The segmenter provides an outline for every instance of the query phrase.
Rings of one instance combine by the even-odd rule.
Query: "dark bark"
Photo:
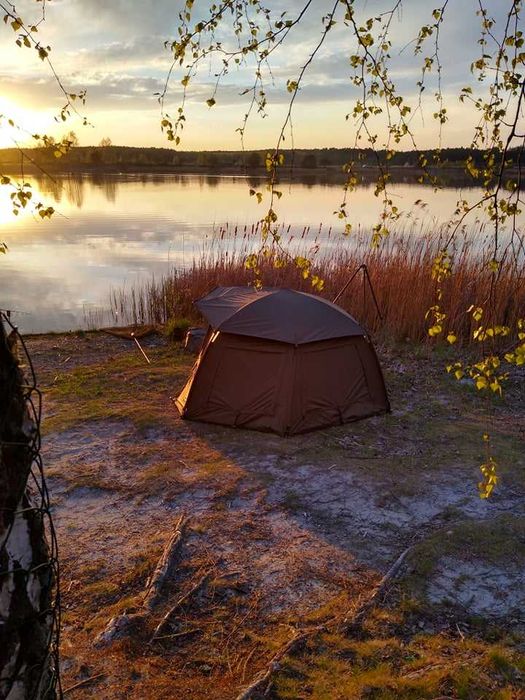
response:
[[[4,326],[0,320],[0,700],[55,698],[52,663],[49,652],[53,619],[52,611],[54,579],[49,550],[45,536],[45,524],[40,492],[31,493],[28,484],[34,455],[33,446],[37,426],[28,411],[24,390],[24,377],[6,334]]]

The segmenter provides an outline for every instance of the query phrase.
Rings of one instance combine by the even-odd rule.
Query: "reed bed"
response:
[[[281,232],[282,247],[290,253],[290,261],[280,267],[275,266],[278,250],[261,259],[260,266],[262,281],[265,286],[285,287],[308,292],[312,291],[310,279],[305,279],[291,258],[300,255],[312,261],[311,273],[324,279],[323,297],[333,300],[359,266],[366,265],[382,318],[378,315],[371,291],[360,272],[337,302],[360,321],[369,332],[395,340],[422,341],[428,337],[425,313],[436,301],[437,282],[431,276],[432,263],[443,245],[445,232],[419,232],[407,230],[391,234],[378,249],[371,249],[368,235],[361,231],[348,238],[323,227],[313,230],[308,227],[298,234],[283,226]],[[129,290],[112,290],[110,302],[113,318],[122,324],[165,323],[169,318],[182,317],[201,322],[193,302],[218,285],[249,285],[254,283],[254,273],[245,267],[246,256],[261,244],[258,226],[239,228],[224,227],[207,240],[189,265],[174,268],[170,273]],[[453,249],[453,274],[440,285],[443,295],[441,305],[448,315],[446,330],[453,330],[462,344],[470,342],[474,322],[467,310],[471,306],[490,306],[490,313],[497,322],[515,327],[517,319],[525,315],[525,284],[522,267],[508,257],[502,265],[491,297],[492,277],[486,263],[491,258],[490,239],[484,239],[482,229],[468,235],[464,233],[456,239]]]

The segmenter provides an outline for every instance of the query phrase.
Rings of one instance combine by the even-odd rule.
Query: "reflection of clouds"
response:
[[[79,326],[83,318],[83,305],[105,307],[110,289],[148,280],[152,274],[165,275],[170,268],[190,265],[193,258],[211,252],[242,255],[258,244],[258,238],[250,233],[252,224],[264,214],[264,205],[258,206],[248,194],[249,182],[243,177],[171,176],[156,177],[139,175],[130,177],[66,178],[49,190],[62,198],[61,207],[69,218],[56,217],[44,223],[28,218],[11,228],[6,225],[0,233],[0,238],[8,241],[11,252],[1,260],[0,291],[1,305],[32,311],[31,322],[20,316],[19,323],[25,330],[66,329]],[[314,244],[320,220],[325,222],[319,241],[323,251],[359,245],[360,235],[365,241],[380,212],[381,204],[373,195],[371,186],[360,187],[349,199],[348,209],[356,234],[349,238],[338,237],[339,223],[332,213],[340,201],[342,191],[338,185],[293,183],[282,187],[283,196],[278,205],[279,220],[288,222],[282,239],[296,250],[307,251]],[[419,185],[401,184],[391,188],[397,204],[408,215],[402,225],[416,236],[437,228],[454,209],[459,192],[452,188],[436,192]],[[227,222],[231,225],[221,237],[216,229]],[[425,209],[413,208],[417,199],[427,201]],[[308,237],[302,238],[303,226],[312,226]],[[467,199],[473,199],[477,191],[463,191]],[[482,245],[483,236],[476,240]]]
[[[32,220],[25,221],[23,226],[11,231],[7,225],[4,233],[21,244],[58,240],[74,244],[80,236],[84,241],[95,241],[97,245],[103,245],[102,239],[113,240],[119,243],[144,240],[146,231],[148,240],[162,242],[183,235],[200,239],[203,231],[211,230],[214,224],[232,223],[249,224],[261,218],[264,213],[265,199],[260,206],[248,194],[249,187],[263,188],[261,180],[254,178],[215,176],[147,176],[123,177],[107,175],[91,178],[86,177],[57,179],[57,184],[48,182],[49,191],[61,196],[63,203],[61,210],[69,219],[57,217],[44,225]],[[281,219],[296,225],[316,224],[322,221],[331,223],[333,211],[341,199],[341,187],[337,184],[319,184],[313,174],[310,182],[282,183],[283,196],[278,207]],[[391,191],[399,206],[411,211],[414,200],[421,199],[428,202],[427,211],[441,221],[447,219],[455,207],[457,196],[456,188],[446,188],[436,193],[421,185],[399,184],[392,186]],[[372,184],[360,188],[348,198],[354,224],[373,224],[381,208],[380,201],[372,196]],[[464,193],[467,199],[473,199],[478,191],[465,189]],[[43,181],[38,183],[40,189],[45,193]],[[67,200],[71,211],[64,206]]]
[[[29,285],[24,271],[9,269],[2,276],[0,286],[3,302],[9,307],[22,312],[13,314],[14,321],[22,332],[41,332],[45,330],[54,331],[78,328],[82,326],[82,316],[81,309],[70,304],[71,296],[71,288],[68,282],[62,279],[33,276]]]

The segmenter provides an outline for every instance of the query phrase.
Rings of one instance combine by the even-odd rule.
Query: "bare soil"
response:
[[[338,669],[330,668],[349,640],[325,638],[284,667],[273,688],[274,697],[500,697],[520,697],[524,668],[514,655],[523,643],[525,536],[525,387],[523,374],[513,375],[506,396],[483,403],[471,387],[458,384],[443,371],[448,357],[420,346],[378,348],[393,408],[392,414],[291,438],[181,421],[172,400],[183,385],[194,358],[157,335],[142,342],[153,363],[149,366],[132,342],[98,333],[29,337],[28,343],[44,393],[43,451],[60,543],[63,605],[63,683],[76,698],[234,698],[296,630],[344,616],[362,602],[403,550],[413,546],[396,589],[384,604],[384,615],[394,617],[396,645],[424,632],[432,642],[430,670],[415,673],[411,666],[371,683],[356,683],[365,671],[355,662],[356,648]],[[93,643],[112,617],[141,610],[141,595],[178,517],[185,512],[190,519],[175,577],[167,585],[165,602],[138,629],[106,646]],[[461,696],[456,676],[435,673],[436,635],[449,634],[456,624],[466,667],[483,663],[485,683],[479,696],[479,680]],[[481,501],[476,488],[484,447],[481,434],[489,430],[500,467],[501,482],[491,500]],[[151,643],[152,632],[168,608],[206,574],[208,581],[185,601],[165,638]],[[505,659],[515,670],[506,674],[486,661],[494,651],[494,628]],[[355,678],[342,695],[332,682],[338,673]],[[386,633],[373,623],[369,633],[378,646]],[[390,640],[393,621],[386,621]]]

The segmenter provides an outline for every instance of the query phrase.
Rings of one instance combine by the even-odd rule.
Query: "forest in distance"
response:
[[[7,172],[19,172],[22,164],[24,172],[31,173],[40,169],[53,172],[129,172],[138,171],[181,172],[199,172],[231,174],[266,172],[265,164],[267,149],[247,150],[187,151],[168,148],[119,146],[111,145],[107,138],[107,145],[89,146],[73,146],[65,153],[57,158],[57,151],[52,147],[38,147],[24,150],[24,155],[16,148],[0,149],[0,167]],[[317,172],[329,177],[340,174],[347,163],[354,162],[356,170],[365,182],[367,170],[372,173],[379,168],[388,166],[388,170],[393,180],[410,172],[414,178],[423,173],[421,166],[422,160],[434,173],[441,172],[449,178],[466,178],[474,184],[481,184],[488,151],[479,149],[453,148],[389,152],[385,150],[338,148],[283,150],[285,164],[280,173],[283,178],[292,171]],[[525,156],[518,148],[510,152],[506,165],[509,171],[525,166]],[[478,175],[466,169],[467,159],[480,171]]]

